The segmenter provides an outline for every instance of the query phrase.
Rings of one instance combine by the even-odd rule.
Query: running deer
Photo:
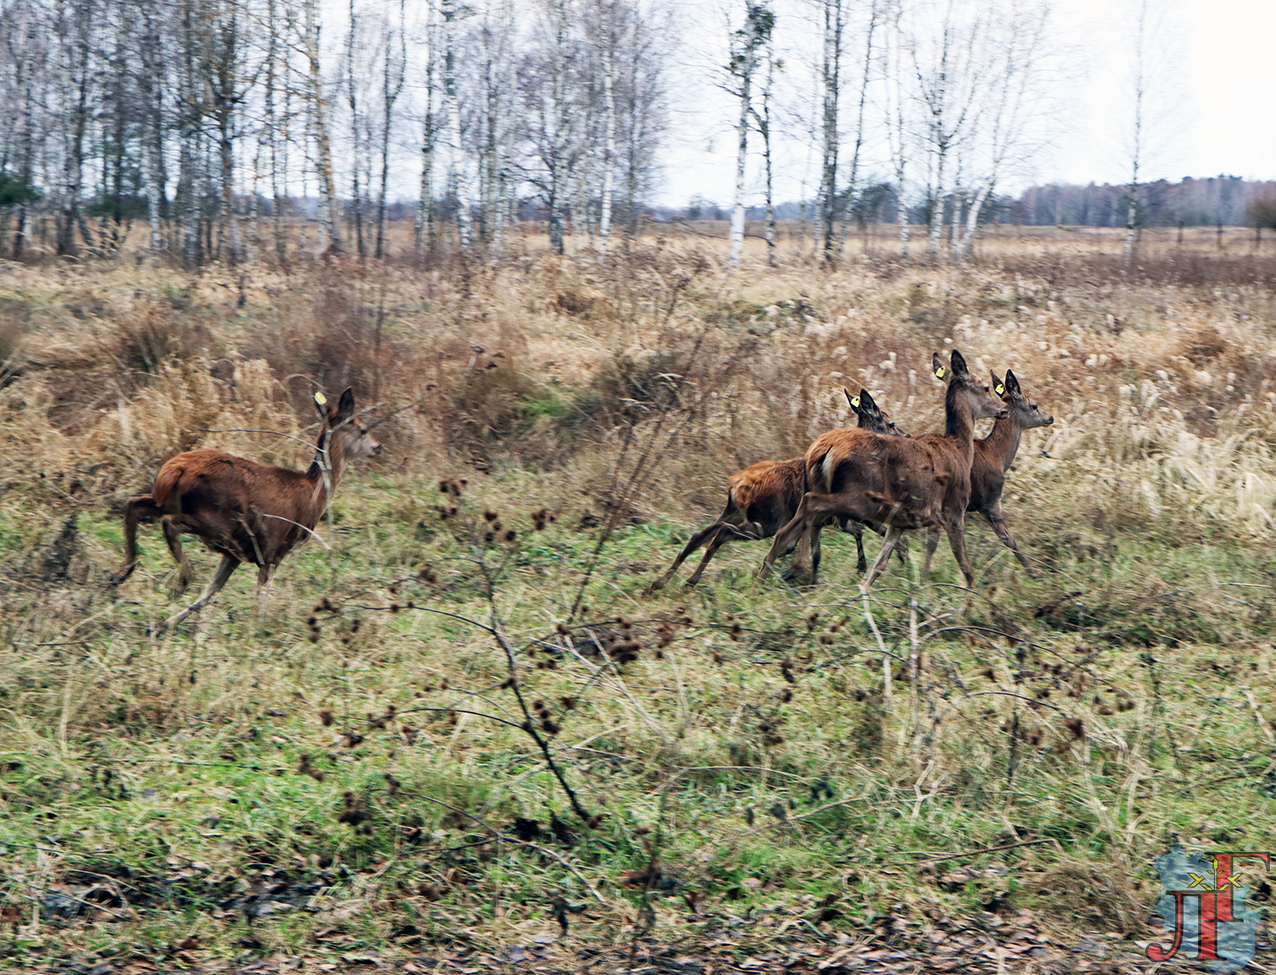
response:
[[[738,539],[751,540],[769,538],[792,518],[805,491],[805,457],[782,461],[762,461],[734,474],[729,480],[728,500],[723,514],[713,523],[693,536],[667,571],[648,588],[650,593],[664,588],[682,563],[694,552],[707,543],[708,547],[699,565],[686,582],[687,587],[696,585],[717,551],[725,542]],[[859,427],[886,435],[905,436],[865,389],[861,389],[859,398],[844,389],[847,398],[858,419]],[[862,541],[862,526],[854,522],[843,523],[843,528],[855,536],[858,549],[860,572],[866,567]],[[819,554],[812,552],[812,572],[818,570]]]
[[[179,589],[186,589],[193,572],[183,553],[181,534],[197,535],[209,550],[223,557],[211,582],[194,603],[158,626],[157,633],[177,625],[209,603],[243,561],[258,565],[258,581],[263,593],[279,563],[312,533],[345,471],[347,460],[379,454],[380,446],[356,420],[353,390],[345,389],[335,410],[328,411],[321,392],[314,395],[322,423],[314,459],[307,472],[267,465],[206,448],[184,452],[162,464],[151,494],[130,499],[125,518],[126,561],[111,581],[118,586],[137,568],[137,524],[159,521],[172,556],[179,565]]]
[[[1009,411],[1009,416],[996,420],[989,437],[974,442],[974,455],[971,470],[971,492],[967,511],[982,513],[1005,546],[1014,554],[1032,578],[1039,578],[1040,574],[1020,550],[1006,527],[1001,505],[1006,473],[1014,462],[1024,430],[1053,425],[1054,418],[1025,396],[1018,380],[1008,369],[1003,382],[995,373],[991,373],[994,393],[1001,396]],[[931,561],[939,541],[939,529],[933,526],[928,537],[923,576],[929,578]]]
[[[935,354],[931,360],[936,378],[949,378],[945,401],[946,432],[906,439],[887,437],[860,429],[838,429],[822,435],[808,450],[805,458],[808,489],[791,521],[779,531],[758,575],[764,579],[777,559],[792,549],[805,532],[812,531],[817,539],[820,526],[827,518],[848,518],[865,523],[877,523],[887,526],[885,545],[863,583],[866,591],[881,574],[905,530],[939,525],[947,531],[954,553],[971,587],[975,577],[964,544],[964,516],[971,492],[970,474],[974,451],[974,419],[1006,417],[1007,409],[989,388],[975,383],[960,352],[954,349],[949,367]]]

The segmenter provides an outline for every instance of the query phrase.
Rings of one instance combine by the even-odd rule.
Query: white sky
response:
[[[1178,47],[1171,78],[1166,137],[1148,161],[1147,179],[1215,176],[1224,173],[1255,179],[1276,179],[1276,83],[1271,46],[1276,34],[1276,0],[1153,0],[1165,12],[1171,48]],[[1120,182],[1129,177],[1122,162],[1118,132],[1127,103],[1119,81],[1126,70],[1130,0],[1053,0],[1056,35],[1066,53],[1066,78],[1055,84],[1053,94],[1060,106],[1053,147],[1039,156],[1010,192],[1034,182]],[[734,133],[729,130],[736,107],[714,85],[727,0],[683,0],[678,9],[683,31],[674,77],[671,118],[664,152],[662,185],[655,202],[679,207],[697,195],[726,205],[734,184]],[[776,201],[813,196],[814,153],[809,139],[789,137],[777,153]],[[818,33],[790,4],[778,5],[777,44],[791,52],[818,50]],[[761,163],[757,156],[750,160],[747,181],[752,203],[761,202]],[[886,175],[870,150],[868,175]],[[742,2],[729,4],[736,21]]]

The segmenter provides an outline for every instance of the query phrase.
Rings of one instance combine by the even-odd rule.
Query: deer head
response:
[[[853,411],[859,420],[859,426],[870,431],[883,434],[906,437],[910,436],[900,430],[890,416],[880,409],[867,389],[861,388],[859,396],[854,396],[844,386],[844,392]]]
[[[993,393],[1001,397],[1004,403],[1009,407],[1010,417],[1018,428],[1027,429],[1052,425],[1055,418],[1040,409],[1037,403],[1030,400],[1024,395],[1019,382],[1011,370],[1007,370],[1004,381],[997,376],[995,372],[991,373]]]
[[[362,459],[381,453],[381,444],[369,436],[367,425],[357,420],[353,388],[347,388],[340,397],[337,407],[331,410],[327,410],[327,401],[323,394],[317,392],[314,398],[323,426],[324,433],[331,436],[330,454],[338,454],[347,459]]]
[[[956,409],[969,408],[972,420],[987,418],[1003,418],[1009,415],[1005,405],[992,391],[989,386],[977,383],[970,374],[965,359],[958,350],[954,349],[951,355],[950,365],[946,366],[938,354],[933,352],[932,360],[933,374],[940,380],[947,380],[949,385],[947,396],[948,403]]]

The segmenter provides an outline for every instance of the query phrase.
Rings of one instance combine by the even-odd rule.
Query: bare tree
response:
[[[821,0],[823,19],[823,50],[820,75],[822,98],[821,157],[821,179],[817,199],[817,234],[822,236],[824,261],[832,263],[837,189],[838,154],[840,143],[838,122],[841,64],[843,53],[843,39],[846,23],[842,0]]]
[[[1042,141],[1034,126],[1048,114],[1047,73],[1051,56],[1048,33],[1049,7],[1043,2],[1033,5],[1012,4],[1001,7],[995,20],[979,94],[982,103],[974,133],[976,144],[971,158],[978,157],[979,177],[968,192],[970,199],[965,218],[965,228],[952,254],[953,261],[959,261],[970,252],[978,227],[979,216],[1007,167],[1016,161],[1031,158]]]
[[[732,34],[732,48],[728,70],[730,77],[735,79],[734,95],[740,100],[740,114],[737,129],[737,156],[734,201],[732,212],[728,261],[733,268],[738,268],[743,247],[745,219],[744,189],[751,111],[751,84],[758,65],[759,51],[769,44],[775,23],[775,14],[766,3],[756,3],[746,0],[744,24]]]
[[[321,230],[327,237],[327,250],[340,254],[344,249],[339,218],[339,207],[334,174],[329,121],[329,107],[324,95],[320,61],[319,32],[315,0],[304,0],[304,26],[303,49],[308,62],[308,71],[310,106],[310,123],[316,150],[316,172],[320,197],[319,219]]]
[[[912,66],[924,119],[922,129],[931,167],[930,196],[931,208],[927,255],[937,255],[944,224],[947,168],[966,133],[966,125],[975,103],[975,83],[980,71],[977,48],[987,29],[987,14],[959,0],[942,0],[942,10],[935,15],[928,7],[919,7],[904,41]]]
[[[457,41],[455,23],[461,12],[455,0],[441,0],[444,38],[444,62],[443,93],[446,112],[450,153],[448,175],[449,188],[456,201],[458,233],[462,247],[469,249],[473,240],[468,175],[461,134],[461,116],[457,85],[456,60]]]
[[[421,156],[422,164],[419,195],[414,228],[414,243],[417,259],[422,259],[428,246],[432,245],[435,234],[434,213],[432,189],[435,149],[438,132],[438,118],[436,112],[437,64],[440,45],[440,36],[435,4],[430,0],[426,5],[427,14],[425,48],[425,70],[424,101],[422,121]]]
[[[606,0],[599,0],[597,10],[601,31],[602,67],[603,82],[604,144],[603,148],[598,251],[600,260],[605,258],[611,224],[613,175],[616,150],[615,50],[617,23],[615,14]]]
[[[907,164],[910,148],[910,135],[906,119],[908,91],[905,69],[905,37],[902,23],[903,0],[893,0],[892,6],[888,9],[889,25],[886,42],[883,47],[883,71],[885,84],[884,113],[884,124],[893,174],[900,256],[906,260],[909,255],[910,226],[908,219],[906,189]]]
[[[873,76],[875,59],[874,38],[884,13],[882,0],[869,0],[868,20],[864,33],[864,51],[856,114],[855,133],[849,176],[844,195],[846,203],[842,208],[844,221],[842,239],[844,245],[847,224],[846,210],[855,205],[861,157],[866,137],[865,120],[865,109]]]
[[[774,85],[774,73],[777,67],[783,69],[783,64],[775,58],[769,45],[765,51],[766,63],[765,78],[761,93],[761,109],[753,108],[754,120],[763,143],[765,198],[765,237],[767,245],[768,265],[776,267],[776,216],[773,194],[773,170],[771,105]]]
[[[1151,162],[1163,160],[1170,136],[1167,123],[1174,113],[1177,83],[1174,71],[1181,62],[1177,37],[1172,30],[1163,5],[1146,0],[1130,0],[1129,56],[1124,83],[1128,112],[1121,138],[1124,159],[1130,175],[1126,208],[1126,230],[1123,258],[1127,266],[1132,260],[1136,246],[1137,228],[1142,221],[1143,200],[1141,194],[1144,173]]]

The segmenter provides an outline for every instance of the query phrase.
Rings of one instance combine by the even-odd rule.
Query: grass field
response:
[[[717,971],[840,970],[1143,971],[1159,883],[1151,861],[1173,844],[1266,851],[1276,833],[1273,505],[1276,501],[1276,260],[1235,229],[1234,244],[1150,239],[1134,268],[1069,230],[1002,233],[965,267],[894,262],[885,241],[821,270],[789,240],[772,270],[755,240],[739,273],[702,226],[640,241],[600,266],[587,251],[553,258],[532,238],[501,263],[419,267],[346,261],[191,272],[144,262],[6,265],[0,271],[0,653],[0,966],[23,971]],[[896,562],[863,600],[849,538],[827,535],[820,587],[754,580],[762,543],[727,545],[695,589],[643,594],[693,531],[718,514],[728,474],[759,459],[797,456],[818,433],[849,422],[841,386],[865,386],[910,434],[942,428],[942,387],[929,376],[930,353],[958,347],[981,375],[1011,367],[1056,423],[1027,433],[1004,498],[1011,531],[1044,575],[1031,580],[982,522],[967,522],[979,585],[968,593],[945,545],[930,583]],[[147,634],[183,600],[158,528],[143,528],[140,569],[118,590],[106,581],[123,557],[121,508],[174,452],[198,445],[304,467],[310,437],[310,392],[353,386],[386,450],[344,480],[317,540],[284,562],[261,617],[253,572],[240,571],[209,608],[163,640]],[[201,587],[217,559],[188,543]]]

